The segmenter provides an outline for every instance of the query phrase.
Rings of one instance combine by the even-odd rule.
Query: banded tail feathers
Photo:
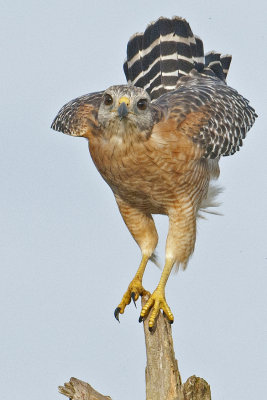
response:
[[[164,93],[175,89],[179,78],[190,73],[190,71],[194,69],[203,74],[215,76],[223,80],[226,78],[232,57],[228,55],[223,56],[219,53],[213,51],[204,55],[203,42],[199,37],[193,34],[189,24],[185,19],[178,17],[174,17],[170,20],[161,16],[158,20],[149,24],[144,33],[136,33],[129,40],[127,48],[127,58],[124,64],[124,70],[128,83],[143,88],[149,93],[152,100],[157,98]]]

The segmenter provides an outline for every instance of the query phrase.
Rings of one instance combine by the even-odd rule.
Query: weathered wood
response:
[[[152,332],[149,331],[148,324],[149,316],[144,322],[144,329],[146,348],[147,359],[146,374],[146,400],[183,400],[182,384],[177,362],[174,352],[173,345],[171,326],[166,316],[165,316],[160,312],[153,330]],[[142,299],[142,307],[149,298],[145,296]]]
[[[211,394],[209,385],[204,379],[194,376],[189,377],[185,383],[186,384],[182,384],[177,362],[174,351],[173,344],[171,326],[166,316],[160,313],[157,319],[156,324],[152,332],[149,331],[148,326],[149,316],[144,322],[144,329],[146,348],[147,359],[146,374],[146,400],[211,400]],[[94,389],[87,383],[72,377],[69,382],[59,387],[59,392],[73,400],[111,400],[111,397],[102,395]],[[142,299],[142,305],[144,305],[148,298],[144,296]]]
[[[189,377],[183,386],[184,400],[211,400],[211,394],[210,387],[204,379],[194,376]]]
[[[157,319],[153,332],[149,332],[148,325],[149,316],[144,322],[144,331],[145,337],[147,358],[146,375],[146,400],[211,400],[211,396],[210,387],[204,379],[194,376],[189,377],[184,385],[182,384],[181,377],[178,368],[178,364],[175,356],[172,337],[172,329],[167,317],[164,314],[160,313]],[[145,295],[142,299],[142,307],[148,299]]]
[[[59,386],[59,392],[67,397],[72,400],[112,400],[110,396],[105,396],[101,394],[92,388],[89,384],[78,379],[72,377],[69,382],[65,383],[64,386]]]

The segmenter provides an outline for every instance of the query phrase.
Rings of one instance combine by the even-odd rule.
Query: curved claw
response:
[[[139,323],[143,322],[144,319],[142,319],[144,318],[140,316],[139,319]]]
[[[136,302],[140,296],[149,295],[151,294],[143,288],[142,283],[142,282],[139,277],[135,277],[131,282],[128,287],[127,291],[124,294],[121,301],[118,306],[115,310],[114,314],[116,319],[119,321],[119,314],[123,314],[125,310],[125,307],[130,304],[131,300],[132,300],[136,308]]]
[[[135,306],[135,308],[137,308],[135,299],[136,293],[134,292],[131,293],[131,298]]]
[[[120,323],[119,317],[120,311],[121,310],[120,307],[117,307],[114,312],[114,315],[117,321]]]

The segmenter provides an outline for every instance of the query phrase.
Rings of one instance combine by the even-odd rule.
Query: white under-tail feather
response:
[[[217,185],[211,184],[210,183],[207,195],[202,201],[199,209],[197,215],[198,219],[199,218],[207,219],[206,218],[205,216],[201,214],[202,212],[212,214],[219,215],[223,215],[223,214],[215,210],[212,209],[218,207],[222,204],[216,200],[219,194],[223,192],[223,188]]]

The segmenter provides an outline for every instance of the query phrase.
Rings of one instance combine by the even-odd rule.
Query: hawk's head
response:
[[[155,122],[153,117],[154,111],[149,94],[143,89],[138,87],[125,85],[120,85],[116,86],[112,86],[106,90],[103,94],[98,113],[98,122],[106,138],[116,137],[123,140],[130,136],[135,136],[140,139],[145,138],[149,135]]]

